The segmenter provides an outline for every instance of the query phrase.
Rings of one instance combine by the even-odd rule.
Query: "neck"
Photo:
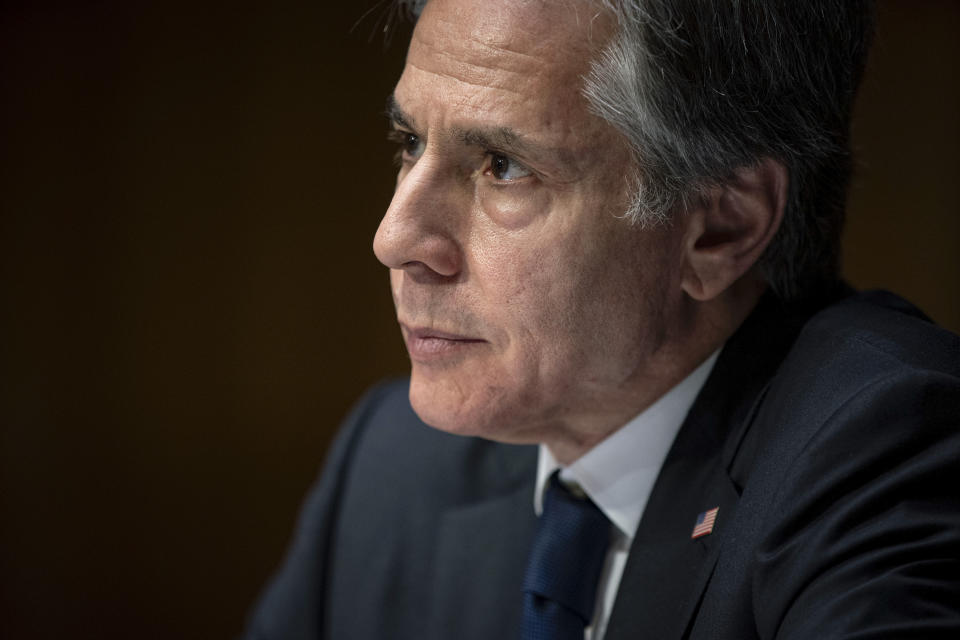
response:
[[[604,399],[601,415],[596,415],[592,421],[558,427],[544,443],[557,461],[566,466],[572,463],[653,404],[688,376],[713,353],[723,345],[752,312],[765,289],[765,285],[757,280],[744,278],[718,297],[708,301],[701,301],[685,298],[680,302],[673,331],[638,370],[629,383]]]

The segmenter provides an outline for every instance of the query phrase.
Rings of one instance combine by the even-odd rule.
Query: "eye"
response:
[[[403,131],[402,147],[403,153],[413,158],[418,158],[423,152],[425,145],[417,135]]]
[[[399,145],[399,149],[396,156],[396,160],[400,162],[407,162],[414,161],[420,157],[424,151],[425,145],[423,141],[415,134],[406,131],[398,130],[391,130],[388,135],[389,140]]]
[[[493,152],[490,156],[490,166],[487,172],[498,180],[508,182],[517,180],[531,175],[531,171],[521,164],[505,155]]]

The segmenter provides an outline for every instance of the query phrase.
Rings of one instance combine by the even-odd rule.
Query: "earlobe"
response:
[[[755,165],[738,169],[732,178],[710,189],[702,204],[688,214],[682,286],[685,292],[695,300],[708,301],[720,295],[750,271],[774,237],[782,221],[787,195],[788,177],[786,169],[780,162],[767,158]]]

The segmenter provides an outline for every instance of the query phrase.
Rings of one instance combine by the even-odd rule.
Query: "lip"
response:
[[[425,363],[440,361],[462,356],[468,351],[487,341],[480,338],[427,327],[410,327],[400,322],[401,328],[408,352],[412,360]]]

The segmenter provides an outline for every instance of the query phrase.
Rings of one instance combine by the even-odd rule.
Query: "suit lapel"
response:
[[[441,521],[436,552],[433,593],[436,600],[431,605],[431,616],[425,637],[433,639],[483,640],[515,637],[519,630],[522,602],[522,580],[528,552],[536,527],[533,500],[536,460],[536,447],[529,447],[511,461],[512,466],[521,468],[524,480],[505,493],[453,509],[445,513]]]
[[[679,432],[655,484],[633,542],[606,633],[606,640],[620,640],[641,634],[645,637],[667,640],[683,638],[724,543],[724,530],[735,514],[742,487],[730,477],[729,470],[749,425],[749,416],[802,324],[802,315],[790,316],[772,296],[766,296],[743,325],[729,340]],[[712,532],[695,539],[691,537],[698,514],[718,508]]]
[[[735,512],[739,496],[720,462],[719,447],[710,447],[698,430],[684,427],[660,473],[633,542],[606,634],[608,640],[633,637],[641,630],[645,637],[664,639],[680,638],[715,561],[725,526]],[[694,539],[692,535],[698,514],[717,508],[713,531]]]

